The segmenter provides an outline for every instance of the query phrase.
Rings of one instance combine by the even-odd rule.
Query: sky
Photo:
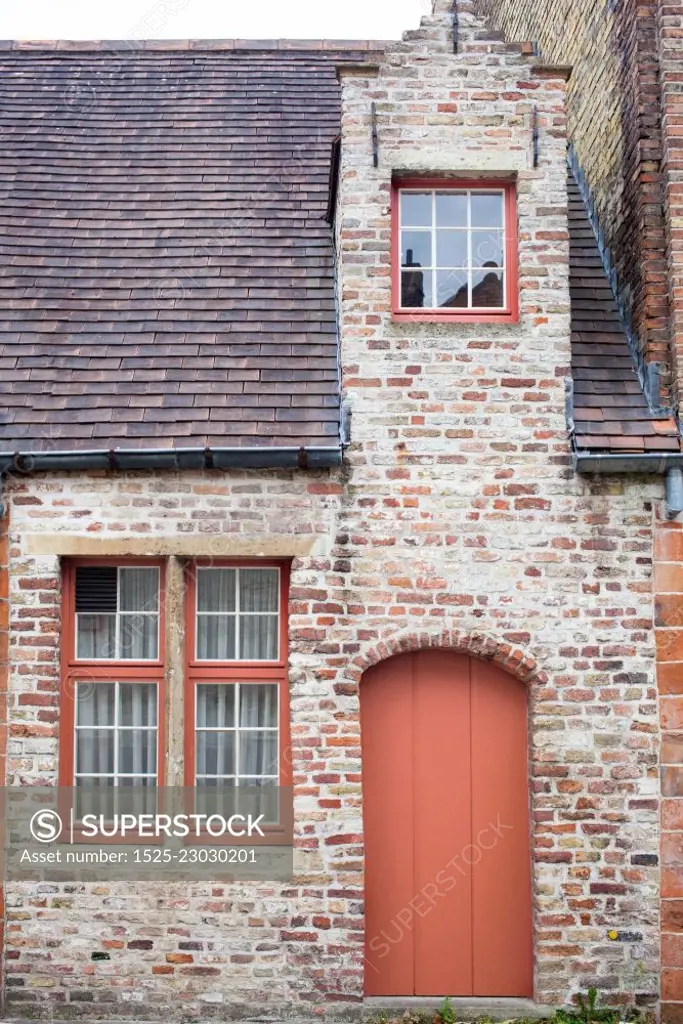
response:
[[[402,31],[418,27],[421,15],[431,12],[431,0],[88,0],[0,0],[0,39],[59,39],[226,38],[272,39],[277,38],[381,39],[400,38]]]

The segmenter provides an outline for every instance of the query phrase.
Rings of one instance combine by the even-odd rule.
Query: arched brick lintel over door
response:
[[[365,994],[383,996],[533,996],[532,921],[527,730],[527,691],[524,684],[494,665],[448,650],[427,649],[395,656],[366,670],[360,686],[366,876]]]

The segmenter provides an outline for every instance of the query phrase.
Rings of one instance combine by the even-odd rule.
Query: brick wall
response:
[[[449,6],[420,33],[411,33],[375,76],[345,73],[342,178],[338,226],[342,282],[342,328],[345,389],[354,411],[354,444],[349,460],[357,504],[362,499],[372,537],[350,530],[349,577],[380,588],[369,624],[379,640],[406,621],[453,623],[465,632],[474,628],[523,648],[540,670],[531,685],[536,971],[536,997],[555,1003],[594,983],[617,999],[647,1002],[658,988],[658,733],[652,627],[652,498],[662,496],[658,481],[581,481],[572,475],[561,389],[569,366],[564,80],[533,74],[532,62],[493,40],[472,20],[470,4],[461,2],[459,54],[453,58]],[[389,213],[391,171],[458,167],[462,173],[510,167],[516,160],[519,199],[521,320],[518,326],[443,327],[392,322],[390,314]],[[539,169],[531,165],[531,110],[537,104],[541,129]],[[370,102],[376,103],[379,167],[372,166]]]
[[[529,685],[536,999],[557,1004],[595,983],[616,1002],[652,1006],[657,1000],[659,962],[659,775],[652,562],[655,513],[662,498],[661,479],[579,479],[572,472],[564,409],[564,384],[570,360],[564,82],[487,35],[461,2],[459,52],[453,54],[452,17],[441,9],[389,51],[377,74],[359,70],[344,75],[342,175],[337,219],[344,391],[353,408],[353,442],[342,470],[331,474],[215,473],[38,476],[10,482],[12,625],[8,781],[20,783],[56,778],[59,563],[52,534],[84,544],[145,544],[155,554],[165,545],[237,542],[252,552],[262,543],[311,544],[292,563],[290,672],[298,877],[291,886],[87,886],[46,892],[25,884],[8,889],[7,996],[11,1015],[181,1017],[261,1011],[286,1014],[359,1012],[363,988],[363,872],[359,688],[364,669],[396,651],[443,645],[497,661]],[[518,176],[521,322],[502,326],[393,323],[390,313],[390,183],[395,169],[477,173],[484,169]],[[540,112],[540,166],[532,168],[532,105]],[[379,167],[373,167],[370,102],[377,103]],[[111,960],[93,963],[91,953],[105,948]]]
[[[553,0],[477,0],[477,5],[510,40],[535,40],[544,59],[573,66],[567,94],[568,133],[595,201],[597,215],[619,277],[619,292],[623,309],[632,319],[634,334],[648,360],[662,365],[662,398],[670,402],[666,244],[662,175],[660,165],[662,149],[657,44],[656,3],[649,0],[568,0],[560,4]]]
[[[320,849],[300,854],[298,885],[116,884],[61,885],[49,892],[37,885],[11,884],[7,887],[6,998],[12,1014],[70,1016],[203,1017],[230,1012],[247,1017],[267,1007],[294,1013],[298,1006],[325,1001],[321,971],[333,991],[358,997],[346,977],[354,975],[361,890],[331,869],[340,851],[325,847],[325,836],[341,827],[332,820],[320,823]],[[327,728],[326,689],[313,673],[302,679],[296,665],[325,639],[325,574],[330,573],[341,485],[324,473],[307,474],[246,472],[205,474],[52,475],[10,480],[8,488],[14,519],[11,530],[11,665],[8,784],[57,784],[59,720],[60,559],[54,554],[31,553],[31,546],[55,531],[91,553],[93,540],[151,554],[167,543],[217,556],[229,545],[235,555],[252,553],[249,544],[289,551],[310,548],[310,554],[295,560],[292,581],[292,757],[300,785],[314,785],[319,770],[344,773],[357,769],[357,752],[345,750],[342,736],[324,760],[318,755]],[[308,847],[309,809],[298,818],[299,841]],[[109,959],[93,962],[92,953],[106,954]],[[315,736],[314,744],[300,736],[310,730]]]
[[[656,545],[656,563],[658,675],[662,731],[662,988],[662,1019],[665,1024],[680,1024],[683,1017],[683,523],[664,523],[659,526]]]

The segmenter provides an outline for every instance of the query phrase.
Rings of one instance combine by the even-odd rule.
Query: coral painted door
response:
[[[366,671],[361,684],[361,712],[366,889],[365,994],[387,996],[531,996],[533,988],[527,738],[527,693],[524,685],[493,665],[445,650],[426,650],[394,657]]]

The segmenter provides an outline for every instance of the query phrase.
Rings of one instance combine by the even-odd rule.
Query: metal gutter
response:
[[[644,473],[664,475],[670,470],[683,467],[683,453],[656,453],[640,454],[584,453],[574,450],[573,455],[573,465],[576,472],[583,473],[609,474],[620,473]]]
[[[81,451],[30,451],[0,452],[0,474],[15,473],[19,475],[45,471],[111,470],[115,471],[168,469],[173,470],[196,469],[320,469],[338,467],[343,461],[343,447],[339,444],[331,447],[265,447],[249,448],[125,449]]]

